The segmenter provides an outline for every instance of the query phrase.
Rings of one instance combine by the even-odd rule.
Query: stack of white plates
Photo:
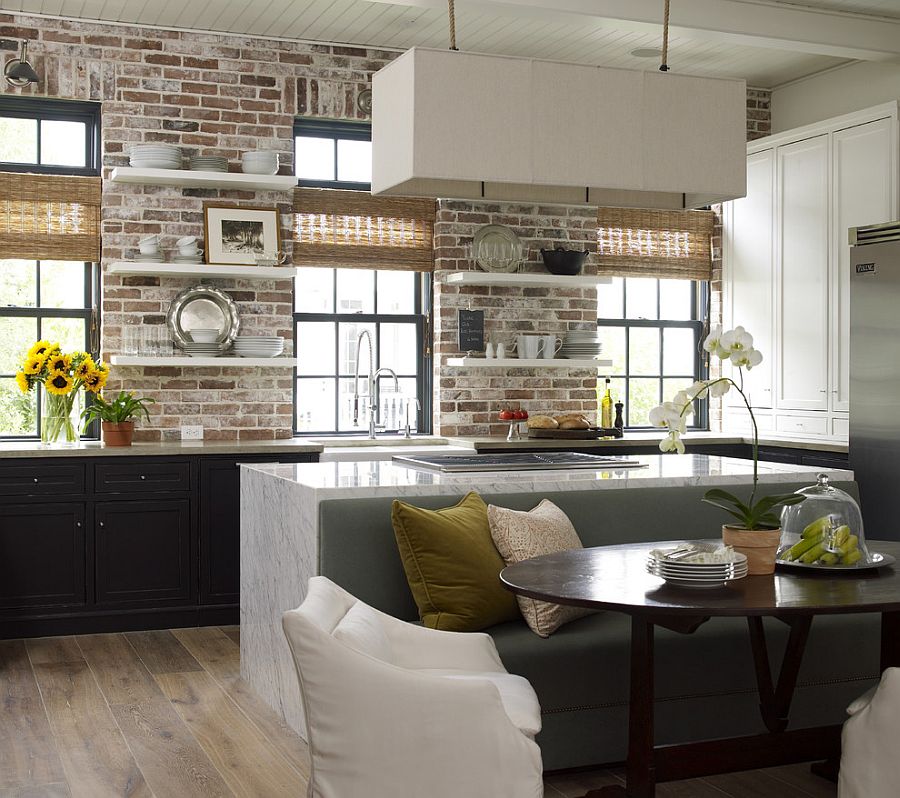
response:
[[[151,255],[147,255],[143,254],[138,251],[133,260],[137,262],[156,263],[165,262],[161,252]]]
[[[191,264],[194,263],[203,263],[203,257],[201,253],[197,253],[199,254],[187,256],[178,254],[173,257],[173,263],[179,263]]]
[[[279,156],[277,152],[260,150],[243,153],[242,158],[242,171],[249,174],[270,175],[277,174],[279,167]]]
[[[179,147],[163,144],[134,145],[129,152],[130,166],[138,168],[181,169],[182,165],[182,153]]]
[[[282,354],[284,347],[284,337],[246,336],[237,336],[234,341],[233,347],[235,353],[242,357],[276,357]]]
[[[217,357],[221,355],[221,345],[217,343],[207,343],[185,342],[182,347],[187,355],[194,357]]]
[[[598,357],[603,352],[603,345],[596,331],[570,331],[566,335],[559,353],[561,358],[584,359],[590,359]]]
[[[228,171],[228,162],[226,158],[215,156],[192,156],[189,160],[189,166],[190,170],[198,171],[221,172],[223,173]]]
[[[691,544],[692,548],[685,552],[685,547],[667,550],[654,550],[648,555],[647,572],[664,579],[668,583],[679,587],[694,588],[720,588],[730,582],[747,576],[748,568],[746,556],[730,549],[723,549],[703,544]]]

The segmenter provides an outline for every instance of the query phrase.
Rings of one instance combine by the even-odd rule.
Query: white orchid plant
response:
[[[687,420],[693,413],[695,401],[709,396],[722,397],[733,388],[741,395],[750,416],[753,432],[753,486],[749,502],[745,503],[729,492],[719,489],[708,490],[702,500],[725,511],[736,519],[734,526],[750,530],[779,528],[780,520],[775,508],[798,503],[806,497],[792,493],[756,498],[758,483],[758,429],[751,405],[743,389],[744,369],[750,370],[762,362],[763,355],[754,348],[752,335],[740,326],[726,332],[719,326],[713,328],[703,343],[704,350],[724,362],[729,362],[737,371],[739,383],[727,376],[694,382],[690,387],[677,393],[672,400],[656,407],[649,413],[652,426],[666,428],[669,434],[659,443],[661,452],[686,452],[681,436],[686,430]]]

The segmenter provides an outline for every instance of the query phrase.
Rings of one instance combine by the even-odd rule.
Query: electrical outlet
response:
[[[203,440],[203,425],[182,425],[181,430],[181,440]]]

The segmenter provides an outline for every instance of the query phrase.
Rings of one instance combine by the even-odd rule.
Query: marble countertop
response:
[[[129,447],[107,447],[99,441],[85,441],[72,448],[48,448],[36,442],[0,442],[0,459],[15,458],[71,457],[160,456],[236,454],[271,454],[276,457],[280,454],[319,453],[325,448],[320,442],[303,439],[281,439],[262,441],[183,441],[144,443],[135,443]]]
[[[313,493],[316,499],[360,498],[394,496],[455,495],[472,489],[485,493],[518,493],[641,487],[720,486],[749,484],[752,480],[752,461],[712,456],[688,455],[642,455],[634,457],[644,467],[601,470],[567,470],[448,473],[416,469],[388,461],[281,464],[245,464],[241,468],[297,485],[300,491]],[[853,480],[853,471],[787,464],[759,463],[760,483],[815,482],[816,475],[824,470],[835,480]]]
[[[477,451],[531,448],[536,449],[544,448],[557,449],[562,445],[571,450],[612,449],[625,447],[646,446],[649,450],[657,447],[664,436],[662,432],[629,432],[621,439],[583,440],[528,438],[523,428],[521,440],[508,442],[504,436],[451,439],[451,443],[458,443],[474,447]],[[848,441],[836,438],[804,438],[769,435],[762,435],[759,441],[760,446],[768,446],[843,453],[848,451]],[[752,444],[752,438],[741,434],[705,432],[692,432],[682,436],[688,447],[691,442],[707,444]]]

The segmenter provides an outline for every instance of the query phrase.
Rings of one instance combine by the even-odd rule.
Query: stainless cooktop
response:
[[[620,456],[599,455],[576,452],[550,452],[546,453],[520,453],[431,456],[427,455],[407,456],[394,455],[393,462],[415,468],[451,472],[589,469],[642,467],[646,465],[636,460]]]

